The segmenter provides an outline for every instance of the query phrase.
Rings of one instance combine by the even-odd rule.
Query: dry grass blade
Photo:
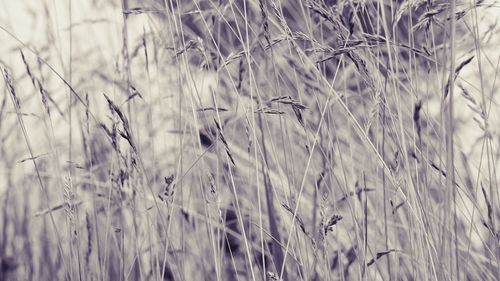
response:
[[[37,155],[33,157],[30,157],[22,159],[16,162],[19,163],[23,163],[27,161],[38,159],[38,158],[43,157],[49,154],[50,153],[46,153],[38,155]]]
[[[455,69],[453,73],[454,73],[453,81],[455,81],[457,78],[461,70],[467,65],[474,59],[474,56],[470,56],[461,62]],[[449,78],[448,81],[445,86],[443,98],[444,100],[448,96],[451,80],[451,78]]]
[[[296,221],[299,225],[300,228],[305,235],[309,235],[307,230],[306,230],[304,221],[302,219],[299,215],[296,215]],[[293,211],[288,205],[283,203],[284,204],[281,204],[282,207],[293,216]]]
[[[388,255],[388,254],[397,251],[394,249],[390,249],[390,250],[379,252],[376,253],[376,257],[375,257],[368,262],[367,265],[367,266],[371,266],[372,265],[378,260],[384,256]]]
[[[118,106],[105,94],[104,95],[104,96],[108,103],[110,110],[115,113],[118,116],[122,123],[123,127],[123,131],[119,131],[119,133],[129,144],[133,151],[137,153],[137,148],[133,139],[130,127],[129,122],[126,116]],[[110,136],[111,136],[115,135],[113,134],[103,126],[103,127]]]
[[[234,159],[229,148],[229,146],[226,140],[222,131],[222,129],[219,123],[214,118],[214,122],[216,126],[218,133],[219,138],[222,142],[224,146],[226,153],[230,160],[233,166],[236,166]]]

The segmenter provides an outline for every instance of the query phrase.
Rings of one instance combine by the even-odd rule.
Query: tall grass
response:
[[[496,11],[499,6],[495,1],[454,1],[207,0],[180,0],[61,1],[3,4],[15,11],[0,20],[2,90],[0,101],[0,221],[0,280],[497,280],[500,275],[500,198],[497,179],[499,109],[496,95],[498,66]]]

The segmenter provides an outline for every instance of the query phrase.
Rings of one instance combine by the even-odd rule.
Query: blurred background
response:
[[[93,1],[47,0],[39,1],[1,1],[0,16],[0,69],[2,73],[0,110],[0,280],[497,280],[500,273],[498,165],[499,115],[496,89],[499,57],[497,1],[446,1],[206,0],[154,0]]]

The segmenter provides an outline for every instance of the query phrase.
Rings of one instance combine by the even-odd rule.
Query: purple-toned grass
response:
[[[0,280],[497,280],[500,275],[499,194],[497,180],[499,110],[496,94],[498,29],[491,15],[499,8],[495,1],[458,1],[246,0],[224,1],[177,0],[63,1],[4,4],[18,13],[0,19],[0,36],[6,47],[0,47],[1,94],[0,99]]]

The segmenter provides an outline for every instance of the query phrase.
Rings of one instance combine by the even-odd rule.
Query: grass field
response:
[[[0,1],[0,203],[0,280],[458,280],[500,280],[500,195],[496,171],[500,154],[500,109],[497,77],[500,63],[498,13],[500,6],[496,1],[377,0],[73,0]]]

